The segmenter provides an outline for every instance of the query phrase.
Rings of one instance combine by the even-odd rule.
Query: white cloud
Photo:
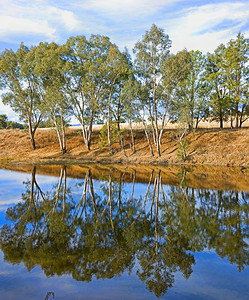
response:
[[[16,42],[16,36],[33,36],[37,35],[42,37],[42,41],[45,37],[49,41],[56,41],[60,40],[59,32],[64,30],[71,32],[75,30],[81,26],[81,22],[77,18],[74,12],[56,7],[49,4],[49,1],[43,1],[35,0],[32,2],[10,0],[8,1],[0,0],[0,17],[1,21],[0,26],[0,38],[8,42],[12,42],[11,37],[12,35],[15,42],[19,43],[23,40]]]
[[[0,114],[6,114],[8,116],[8,120],[15,121],[19,122],[19,116],[15,113],[13,111],[10,107],[11,106],[5,105],[3,104],[0,98]]]
[[[221,43],[225,43],[230,39],[235,37],[236,33],[240,31],[247,23],[249,18],[249,4],[240,2],[241,3],[225,3],[213,4],[192,8],[179,12],[175,18],[165,22],[160,22],[160,24],[170,36],[173,41],[173,45],[172,49],[174,53],[186,47],[190,50],[193,49],[198,49],[204,52],[212,51]],[[229,26],[222,28],[222,23],[226,21]]]
[[[46,21],[42,21],[31,20],[23,18],[17,18],[9,16],[0,15],[1,22],[0,25],[0,37],[4,37],[8,35],[15,34],[40,34],[46,36],[50,39],[54,38],[55,36],[55,29],[51,28]]]
[[[18,44],[23,40],[26,45],[35,44],[44,40],[49,41],[64,42],[70,35],[85,34],[101,34],[106,35],[121,48],[125,45],[131,50],[137,40],[141,38],[145,31],[154,23],[163,28],[173,41],[172,51],[177,52],[185,47],[189,49],[199,49],[205,52],[214,50],[221,42],[225,42],[234,37],[238,31],[248,27],[249,11],[249,5],[247,1],[222,2],[216,3],[210,0],[210,4],[202,5],[203,1],[163,0],[128,0],[124,1],[116,0],[59,0],[35,0],[31,1],[13,0],[0,0],[0,35],[1,41]],[[220,26],[224,22],[231,26]]]
[[[49,7],[47,8],[48,16],[48,20],[52,22],[53,21],[57,22],[64,26],[70,31],[77,30],[81,25],[80,21],[78,21],[74,13],[70,11],[66,10],[64,10],[54,7]]]

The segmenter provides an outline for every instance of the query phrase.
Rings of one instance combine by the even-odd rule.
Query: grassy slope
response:
[[[129,133],[125,133],[125,145],[127,158],[119,148],[117,143],[113,146],[116,150],[114,155],[110,156],[107,148],[99,150],[98,143],[99,132],[94,131],[93,136],[92,151],[88,152],[84,145],[80,130],[76,129],[67,129],[67,145],[68,151],[65,155],[61,155],[56,134],[53,130],[47,129],[38,129],[36,136],[37,149],[33,152],[31,149],[29,135],[27,131],[15,129],[17,130],[0,130],[0,162],[26,162],[31,163],[37,162],[75,162],[76,159],[79,162],[89,161],[96,162],[152,163],[182,163],[177,157],[179,142],[176,137],[177,131],[173,129],[168,130],[164,133],[162,141],[162,156],[159,158],[151,156],[145,137],[142,131],[135,131],[137,153],[132,154],[129,146],[130,140]],[[233,165],[238,165],[249,166],[249,128],[243,129],[226,129],[222,130],[216,129],[200,129],[189,134],[186,138],[189,144],[187,153],[188,157],[185,163],[190,164]]]

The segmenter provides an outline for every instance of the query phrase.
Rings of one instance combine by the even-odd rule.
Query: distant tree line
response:
[[[26,126],[17,122],[11,121],[9,121],[7,115],[3,114],[1,114],[0,117],[0,129],[17,129],[15,128],[24,129],[25,127]]]
[[[133,47],[134,60],[126,49],[123,53],[106,36],[92,35],[88,39],[84,36],[70,37],[64,45],[58,45],[54,43],[41,43],[37,46],[29,48],[21,44],[18,51],[6,50],[0,54],[0,86],[3,92],[2,97],[3,104],[9,104],[12,108],[28,126],[31,140],[32,148],[35,149],[35,132],[39,125],[47,120],[52,123],[56,130],[62,154],[66,152],[65,128],[71,117],[75,117],[81,125],[85,146],[91,151],[92,129],[94,123],[101,122],[106,124],[106,140],[111,154],[113,154],[113,144],[114,126],[119,133],[121,122],[127,122],[130,127],[132,149],[135,153],[135,143],[133,131],[134,122],[141,122],[152,155],[156,152],[159,157],[161,153],[162,136],[168,122],[177,122],[183,131],[183,136],[187,131],[198,127],[200,120],[219,121],[220,128],[224,128],[224,122],[229,121],[232,128],[239,128],[249,117],[248,95],[249,91],[249,69],[248,65],[249,41],[240,33],[225,45],[221,44],[212,54],[204,54],[199,51],[189,51],[185,49],[175,54],[170,54],[171,41],[161,28],[153,25]]]

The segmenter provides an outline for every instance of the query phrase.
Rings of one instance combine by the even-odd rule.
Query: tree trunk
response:
[[[117,128],[119,132],[120,130],[120,116],[118,112],[117,121]]]
[[[81,125],[82,131],[84,142],[86,146],[88,151],[90,151],[91,143],[92,128],[93,124],[94,113],[92,110],[90,119],[89,123],[88,130],[85,124],[83,122]]]
[[[197,129],[199,124],[199,117],[197,117],[196,120],[196,124],[195,129]]]
[[[145,135],[149,145],[150,151],[152,156],[154,156],[154,154],[152,146],[148,135],[146,123],[144,119],[144,116],[142,117],[139,110],[137,110],[138,115],[142,121],[144,129]]]
[[[222,109],[220,108],[219,118],[220,124],[220,128],[223,129],[223,118]]]
[[[168,109],[169,103],[169,97],[168,95],[167,102],[164,113],[162,120],[161,129],[160,128],[159,139],[159,144],[161,147],[161,143],[162,135],[164,130],[166,117]]]
[[[84,141],[85,144],[88,149],[87,133],[87,129],[85,125],[85,124],[82,123],[81,125],[82,133]]]
[[[232,115],[231,113],[230,120],[231,128],[233,128],[233,120]]]
[[[62,154],[66,153],[64,151],[63,144],[60,133],[58,127],[55,116],[53,122],[54,120],[54,123],[55,127],[59,143],[60,147],[60,150]]]
[[[132,124],[131,120],[129,123],[130,127],[131,139],[132,144],[132,148],[133,154],[136,152],[135,145],[135,141],[133,131]]]
[[[111,141],[111,128],[109,116],[109,112],[108,113],[107,128],[108,142],[110,154],[113,155],[113,153]],[[108,110],[109,111],[109,107]]]
[[[235,127],[238,128],[239,126],[239,115],[238,106],[238,102],[236,102],[236,113],[235,118],[236,122],[235,123]]]
[[[152,146],[149,138],[148,133],[146,129],[147,128],[144,128],[145,134],[149,145],[150,151],[152,156],[154,156],[154,154]]]
[[[62,140],[63,144],[63,149],[62,154],[65,154],[66,152],[66,145],[65,134],[65,130],[63,127],[62,134],[62,138],[63,136]]]
[[[31,120],[29,117],[28,123],[30,136],[31,142],[32,150],[35,150],[36,148],[34,134],[35,136],[35,131],[33,131],[32,126]]]
[[[241,129],[243,121],[243,116],[245,108],[245,104],[243,104],[240,116],[240,118],[239,126]]]
[[[66,153],[66,144],[65,133],[65,129],[64,120],[62,115],[61,113],[61,117],[62,131],[62,146],[63,144],[62,154]]]
[[[90,119],[88,132],[87,141],[87,148],[89,152],[91,149],[90,150],[91,144],[92,128],[93,126],[94,112],[91,113],[91,117]]]
[[[127,156],[124,146],[124,139],[122,133],[120,136],[120,146],[124,153],[124,154],[126,158]]]
[[[154,68],[154,80],[153,93],[153,97],[154,107],[153,105],[154,110],[155,126],[155,135],[156,147],[159,158],[161,155],[160,149],[159,134],[158,125],[157,114],[157,110],[156,93],[156,71]]]

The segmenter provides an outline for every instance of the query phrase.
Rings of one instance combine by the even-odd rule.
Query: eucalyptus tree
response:
[[[177,100],[176,96],[176,92],[179,87],[189,75],[191,70],[191,56],[187,50],[183,50],[174,55],[172,54],[164,63],[162,67],[163,81],[163,85],[165,90],[164,105],[164,109],[162,112],[162,124],[160,132],[159,140],[161,144],[162,135],[165,125],[166,121],[175,120],[178,113],[174,108],[175,103]]]
[[[107,125],[107,134],[109,150],[111,155],[113,154],[111,132],[111,124],[113,117],[112,109],[115,109],[115,98],[119,97],[120,85],[122,81],[126,78],[129,73],[130,67],[129,62],[129,58],[126,52],[121,53],[116,45],[112,44],[108,51],[108,55],[106,61],[104,65],[104,70],[105,77],[103,78],[104,83],[104,87],[105,87],[103,96],[98,106],[106,121]]]
[[[243,34],[239,33],[235,40],[230,40],[225,49],[223,56],[223,71],[226,77],[225,86],[229,92],[230,101],[233,105],[233,109],[235,117],[235,127],[241,127],[243,122],[243,115],[248,105],[248,91],[249,83],[248,79],[249,71],[248,61],[249,57],[249,40],[244,37]]]
[[[119,99],[122,101],[122,104],[124,108],[124,112],[123,117],[129,125],[130,129],[131,141],[131,148],[133,153],[137,152],[136,151],[135,146],[135,140],[133,126],[134,122],[136,122],[140,120],[139,116],[140,112],[139,105],[137,105],[139,94],[139,84],[138,82],[132,74],[130,74],[128,78],[124,83],[122,87]]]
[[[112,154],[110,125],[112,117],[112,101],[117,95],[117,89],[121,75],[127,72],[128,68],[128,64],[126,55],[118,50],[117,46],[112,43],[108,37],[97,35],[91,35],[88,41],[84,36],[73,37],[69,39],[64,47],[64,54],[62,58],[65,62],[63,71],[64,87],[64,91],[70,101],[70,107],[74,115],[81,124],[84,141],[87,148],[90,152],[93,121],[101,114],[102,114],[106,121],[108,126],[108,141],[111,155]]]
[[[4,93],[2,96],[2,100],[4,104],[8,104],[19,116],[21,120],[28,123],[31,144],[33,151],[36,147],[35,142],[35,133],[42,118],[42,114],[40,109],[40,105],[42,97],[39,92],[39,82],[32,67],[32,60],[29,54],[30,50],[25,46],[22,43],[16,52],[9,50],[5,50],[0,56],[0,86]]]
[[[34,71],[37,76],[39,80],[41,89],[39,93],[43,95],[43,101],[41,107],[44,114],[50,120],[51,120],[55,128],[60,146],[61,153],[64,154],[66,151],[66,146],[65,129],[68,121],[70,117],[70,109],[67,96],[64,91],[65,80],[64,75],[64,69],[65,61],[63,61],[62,57],[64,54],[64,50],[63,46],[59,46],[55,43],[47,44],[49,43],[41,43],[33,49],[35,58],[34,67]]]
[[[208,86],[206,84],[204,77],[204,73],[206,62],[206,58],[201,52],[197,50],[188,52],[190,61],[190,67],[188,75],[184,80],[180,82],[176,89],[175,94],[175,98],[172,107],[174,108],[173,113],[175,114],[175,118],[182,124],[186,124],[189,129],[193,129],[195,120],[195,126],[197,129],[200,119],[207,115],[208,102],[207,91]]]
[[[223,71],[222,65],[223,63],[223,58],[225,51],[225,47],[222,43],[214,52],[213,54],[207,54],[207,63],[206,67],[205,76],[210,88],[210,93],[209,91],[210,99],[210,114],[211,120],[215,120],[219,121],[220,128],[223,128],[223,124],[228,118],[230,110],[230,106],[229,95],[228,91],[226,87],[226,77]]]
[[[134,78],[134,72],[132,59],[130,54],[129,53],[127,48],[124,49],[126,50],[122,53],[124,57],[125,67],[124,71],[120,79],[119,80],[118,85],[116,85],[116,89],[115,94],[112,101],[112,112],[114,117],[114,121],[117,125],[118,130],[120,131],[120,123],[127,119],[125,117],[127,109],[129,109],[125,103],[127,99],[127,92],[129,95],[129,92],[126,87],[127,87],[127,81],[128,83],[131,78]],[[132,86],[129,87],[132,88]],[[132,103],[129,104],[132,105]]]
[[[67,94],[70,101],[70,105],[73,114],[80,123],[81,124],[84,142],[88,150],[90,151],[91,143],[92,129],[93,123],[98,113],[98,106],[100,101],[106,94],[105,92],[106,88],[105,79],[106,75],[105,70],[105,66],[109,50],[112,45],[108,37],[97,35],[91,35],[88,41],[85,36],[80,36],[69,38],[64,48],[65,52],[63,58],[66,62],[64,72],[65,86],[64,84],[65,93]]]
[[[160,140],[159,138],[160,134],[159,130],[160,112],[160,108],[166,104],[162,101],[164,92],[162,85],[162,66],[164,62],[169,56],[169,49],[171,46],[171,41],[169,38],[169,36],[164,33],[163,29],[158,28],[156,25],[152,25],[150,31],[146,31],[141,41],[138,41],[135,45],[133,51],[136,56],[135,59],[135,68],[138,78],[142,84],[147,90],[148,96],[144,99],[142,99],[142,104],[145,109],[151,123],[154,141],[155,143],[158,155],[159,156],[161,155],[160,144]]]

